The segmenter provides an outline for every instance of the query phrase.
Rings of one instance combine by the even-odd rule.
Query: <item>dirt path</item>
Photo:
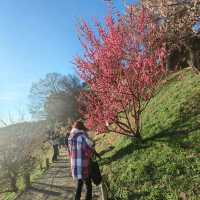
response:
[[[21,195],[16,198],[16,200],[73,200],[74,198],[75,185],[71,177],[70,166],[68,159],[66,159],[65,152],[66,151],[62,150],[58,161],[52,164],[47,172],[40,178],[35,181],[30,189]],[[93,187],[93,200],[101,200],[100,195],[100,191],[98,187]],[[85,195],[83,195],[82,200],[84,196]]]

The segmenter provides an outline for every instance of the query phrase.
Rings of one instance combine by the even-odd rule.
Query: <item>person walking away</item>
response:
[[[92,149],[93,144],[92,140],[90,140],[85,131],[86,129],[83,122],[81,121],[76,121],[70,133],[68,140],[69,153],[71,164],[71,166],[72,176],[75,181],[76,179],[77,185],[75,197],[75,200],[80,200],[83,184],[87,185],[86,186],[86,193],[85,200],[92,200],[92,185],[91,180],[89,174],[89,163],[93,153],[93,147]]]
[[[72,129],[72,124],[69,124],[66,130],[65,141],[65,145],[66,149],[68,152],[69,155],[69,148],[68,143],[68,139],[70,135],[70,133]]]
[[[53,149],[53,153],[52,162],[54,162],[58,160],[59,148],[58,150],[59,146],[59,142],[57,137],[55,135],[52,140]]]

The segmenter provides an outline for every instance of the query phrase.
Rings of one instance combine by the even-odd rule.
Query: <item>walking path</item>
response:
[[[71,176],[70,166],[69,161],[66,157],[66,153],[63,149],[60,154],[59,160],[51,165],[48,171],[46,171],[44,175],[33,183],[31,188],[16,198],[16,200],[73,200],[74,198],[75,184]],[[100,195],[100,189],[97,187],[93,187],[93,200],[101,200]],[[84,193],[81,198],[84,199]]]

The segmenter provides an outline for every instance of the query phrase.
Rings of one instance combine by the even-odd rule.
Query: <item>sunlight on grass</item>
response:
[[[143,122],[143,131],[142,129],[143,142],[141,143],[120,136],[116,139],[114,139],[112,144],[115,148],[104,154],[101,162],[101,166],[106,177],[106,181],[110,189],[112,198],[121,199],[156,200],[178,200],[181,195],[185,195],[189,198],[195,200],[199,199],[200,195],[200,167],[200,111],[199,107],[200,97],[200,77],[196,75],[189,69],[185,69],[169,77],[159,92],[152,100],[142,116]],[[103,140],[105,149],[110,144],[106,141],[116,137],[108,134],[104,137],[99,146],[100,152],[103,148]]]

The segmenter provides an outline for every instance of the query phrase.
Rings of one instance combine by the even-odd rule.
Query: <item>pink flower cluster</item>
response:
[[[158,85],[165,72],[164,62],[165,56],[165,51],[163,47],[157,47],[155,42],[163,38],[159,33],[159,28],[153,21],[147,10],[143,8],[140,12],[136,14],[130,8],[125,16],[118,16],[114,19],[110,16],[106,17],[104,27],[95,21],[95,32],[84,21],[80,29],[81,43],[84,50],[84,56],[75,58],[75,62],[79,75],[86,84],[89,89],[81,94],[80,103],[84,109],[82,110],[87,122],[88,127],[95,130],[100,133],[110,130],[123,134],[134,136],[140,132],[141,122],[141,114],[149,101],[153,96]]]

